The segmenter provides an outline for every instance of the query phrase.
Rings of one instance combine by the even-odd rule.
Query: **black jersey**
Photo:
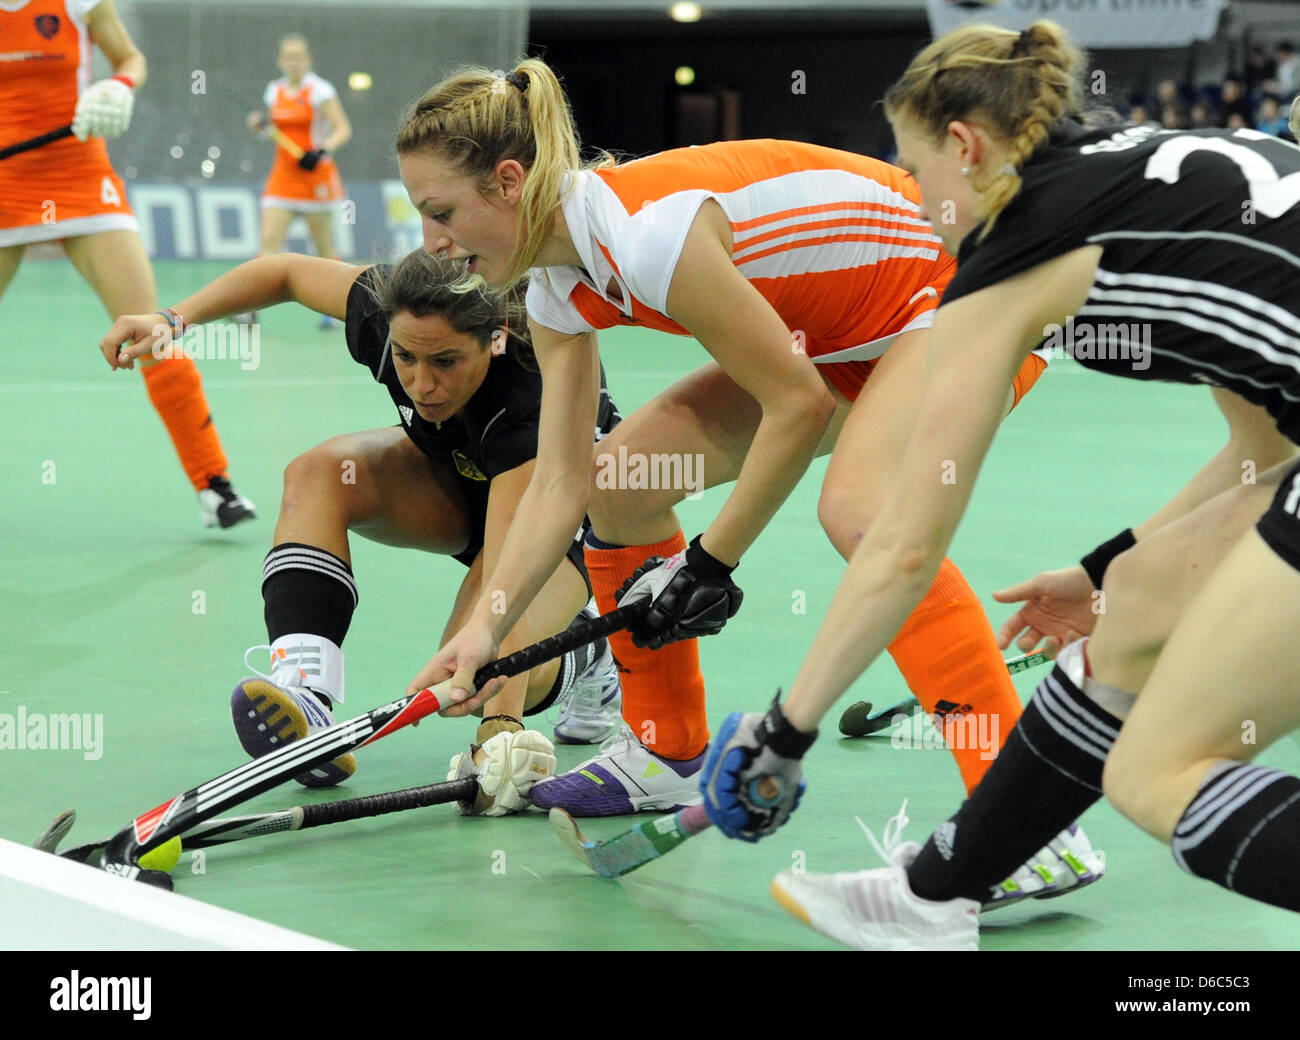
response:
[[[957,272],[943,296],[945,304],[1080,247],[1094,243],[1104,248],[1087,301],[1068,328],[1044,330],[1046,347],[1056,341],[1087,367],[1124,377],[1219,385],[1268,410],[1282,433],[1300,443],[1300,147],[1252,130],[1160,131],[1145,127],[1111,127],[1090,132],[1074,127],[1052,140],[1047,150],[1025,167],[1021,191],[1002,213],[984,243],[977,242],[978,229],[962,241]]]
[[[352,358],[369,368],[377,382],[384,384],[396,407],[405,433],[428,456],[449,463],[464,481],[486,484],[496,477],[536,457],[542,385],[540,374],[516,360],[517,355],[508,350],[492,359],[482,385],[458,415],[440,424],[424,420],[415,410],[401,384],[392,360],[388,323],[372,293],[375,272],[386,273],[390,268],[382,266],[365,270],[354,283],[347,300],[346,339]],[[606,388],[602,370],[601,399],[595,432],[596,441],[612,430],[620,418]]]

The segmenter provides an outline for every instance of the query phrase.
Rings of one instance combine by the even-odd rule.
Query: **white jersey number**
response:
[[[1300,202],[1300,171],[1281,178],[1269,159],[1253,149],[1218,138],[1200,138],[1192,136],[1178,136],[1167,140],[1158,147],[1147,163],[1144,175],[1149,179],[1160,179],[1169,184],[1179,181],[1182,161],[1190,154],[1197,151],[1215,152],[1228,158],[1238,166],[1248,183],[1252,203],[1256,211],[1269,218],[1276,218]],[[1252,140],[1276,140],[1257,131],[1243,129],[1237,131],[1236,136]]]
[[[106,205],[121,206],[121,200],[115,187],[112,181],[109,177],[105,176],[102,180],[101,187],[101,202]]]

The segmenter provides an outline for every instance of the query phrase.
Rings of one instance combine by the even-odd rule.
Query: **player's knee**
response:
[[[852,486],[846,481],[839,481],[828,478],[823,485],[818,503],[817,514],[821,527],[836,550],[846,559],[850,557],[874,518],[876,511],[875,501],[865,491],[862,485]]]
[[[1151,554],[1132,550],[1117,556],[1107,568],[1103,593],[1095,601],[1098,615],[1097,638],[1109,655],[1125,659],[1148,658],[1158,654],[1167,639],[1174,617],[1168,609],[1168,569],[1152,567]]]
[[[1110,751],[1103,770],[1102,781],[1103,794],[1113,807],[1127,818],[1140,826],[1144,826],[1153,816],[1160,787],[1150,765],[1149,757],[1141,753],[1141,749],[1132,748],[1121,738]]]
[[[287,511],[307,502],[317,505],[324,499],[344,500],[343,490],[348,486],[356,484],[356,461],[345,458],[327,442],[299,455],[290,462],[284,470],[282,508]],[[352,467],[350,476],[348,470],[349,463]]]

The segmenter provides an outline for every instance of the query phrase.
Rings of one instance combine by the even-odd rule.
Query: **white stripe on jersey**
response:
[[[734,233],[734,247],[737,251],[750,247],[748,242],[742,240],[784,228],[791,228],[818,222],[832,221],[838,224],[851,224],[855,225],[879,221],[910,225],[929,232],[928,237],[934,237],[930,223],[917,217],[902,216],[882,209],[846,207],[840,209],[803,213],[759,223]]]
[[[1114,273],[1098,267],[1096,274],[1097,281],[1114,286],[1126,286],[1153,291],[1140,294],[1152,298],[1168,298],[1177,303],[1190,305],[1196,294],[1223,302],[1202,304],[1207,313],[1225,317],[1235,316],[1242,327],[1257,330],[1278,345],[1296,349],[1300,344],[1294,337],[1278,331],[1274,326],[1300,334],[1300,316],[1252,294],[1213,282],[1141,272]],[[1169,297],[1154,291],[1160,289],[1194,295]],[[1256,315],[1269,319],[1273,325],[1257,321]]]
[[[746,278],[777,278],[806,273],[814,273],[868,266],[889,258],[920,258],[934,260],[940,255],[936,249],[913,246],[888,246],[877,243],[867,243],[871,248],[870,257],[864,256],[863,243],[855,242],[825,243],[785,250],[758,260],[741,263],[736,266]]]
[[[893,244],[899,244],[909,241],[926,243],[936,257],[940,241],[932,232],[919,232],[903,231],[865,222],[839,224],[832,227],[804,228],[757,242],[735,243],[732,260],[739,265],[747,260],[743,253],[758,253],[803,241],[813,242],[838,235],[871,236],[889,241]],[[859,242],[862,246],[882,245],[885,243]]]
[[[1293,254],[1276,245],[1232,233],[1209,231],[1181,232],[1168,231],[1116,231],[1100,233],[1090,236],[1086,241],[1091,244],[1114,239],[1129,239],[1142,240],[1163,239],[1178,240],[1201,239],[1219,240],[1268,252],[1295,266],[1300,268],[1300,255]]]
[[[1252,351],[1269,361],[1300,373],[1300,358],[1288,356],[1262,344],[1258,340],[1222,323],[1207,320],[1204,316],[1160,307],[1120,306],[1095,306],[1087,304],[1077,312],[1082,316],[1125,317],[1167,321],[1182,325],[1197,332],[1208,332],[1236,345]],[[1171,350],[1151,347],[1153,353],[1176,358],[1193,367],[1200,367],[1220,372],[1224,370],[1201,359]],[[1262,388],[1277,389],[1290,399],[1297,399],[1272,383],[1258,383],[1241,373],[1226,373],[1233,378],[1243,380]]]
[[[1131,304],[1147,308],[1166,308],[1179,314],[1191,311],[1238,325],[1244,333],[1265,337],[1283,350],[1300,351],[1300,339],[1288,336],[1274,327],[1233,309],[1223,307],[1193,296],[1172,296],[1135,291],[1113,290],[1099,290],[1094,288],[1088,297],[1089,301],[1111,304]],[[1268,348],[1261,344],[1257,352],[1275,361]]]

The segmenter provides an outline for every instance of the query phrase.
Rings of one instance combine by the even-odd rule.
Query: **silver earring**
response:
[[[969,167],[964,165],[961,169],[962,176],[969,176]]]

